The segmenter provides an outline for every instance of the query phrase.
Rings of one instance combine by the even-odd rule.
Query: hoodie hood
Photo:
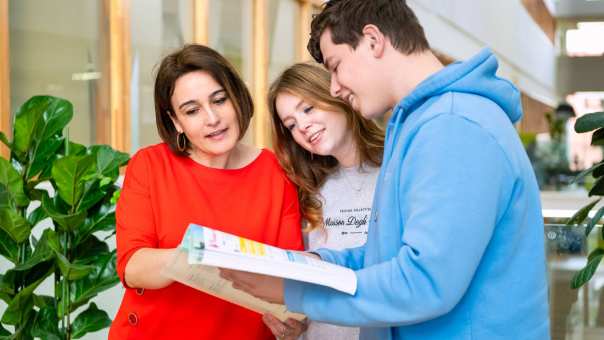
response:
[[[405,116],[424,103],[428,98],[440,95],[447,92],[457,92],[473,94],[488,98],[500,106],[507,115],[512,123],[516,123],[522,116],[522,110],[519,91],[512,83],[497,76],[498,62],[495,56],[490,49],[486,48],[467,61],[454,63],[434,74],[422,82],[406,97],[401,101],[393,111]]]

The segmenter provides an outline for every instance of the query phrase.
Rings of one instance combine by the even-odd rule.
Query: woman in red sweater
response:
[[[117,271],[126,291],[119,310],[110,329],[109,339],[273,339],[270,330],[264,326],[260,315],[188,287],[162,276],[162,269],[169,263],[189,223],[196,223],[279,247],[297,250],[303,250],[300,223],[300,215],[296,189],[287,178],[271,152],[240,143],[253,114],[253,104],[248,90],[231,65],[219,54],[210,48],[198,45],[188,45],[162,60],[155,83],[155,107],[158,132],[164,143],[142,149],[133,156],[128,166],[116,213],[117,251]]]

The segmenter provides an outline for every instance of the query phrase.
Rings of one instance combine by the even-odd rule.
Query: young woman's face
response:
[[[184,133],[190,142],[192,155],[199,160],[208,160],[216,157],[228,155],[238,142],[240,131],[236,111],[224,88],[208,73],[204,71],[195,71],[183,75],[175,81],[175,88],[171,100],[174,116],[171,116],[177,130]]]
[[[326,156],[328,155],[333,156],[339,159],[345,153],[349,151],[352,144],[352,133],[348,128],[347,120],[344,112],[336,112],[323,110],[315,107],[303,98],[299,96],[287,92],[283,92],[277,95],[276,102],[276,109],[283,126],[290,131],[295,141],[306,150],[314,154]]]

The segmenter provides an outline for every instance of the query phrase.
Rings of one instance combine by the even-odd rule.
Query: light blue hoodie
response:
[[[539,192],[531,166],[513,125],[522,115],[519,92],[511,83],[496,76],[498,65],[494,55],[487,48],[468,61],[452,64],[424,81],[395,107],[387,128],[384,158],[376,189],[368,240],[365,246],[338,252],[324,249],[317,251],[324,260],[354,269],[358,280],[357,294],[352,296],[321,286],[285,280],[285,299],[288,309],[306,314],[310,319],[342,325],[361,326],[361,339],[403,339],[410,340],[477,339],[534,340],[549,339],[548,292],[542,219]]]

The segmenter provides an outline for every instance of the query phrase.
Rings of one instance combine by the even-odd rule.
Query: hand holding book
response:
[[[303,321],[304,315],[289,312],[283,304],[283,278],[308,282],[327,286],[349,294],[354,294],[356,290],[356,276],[353,270],[322,261],[316,255],[281,249],[209,228],[191,224],[182,240],[179,253],[171,265],[164,270],[165,275],[177,281],[228,301],[261,313],[271,313],[282,321],[291,318]]]

